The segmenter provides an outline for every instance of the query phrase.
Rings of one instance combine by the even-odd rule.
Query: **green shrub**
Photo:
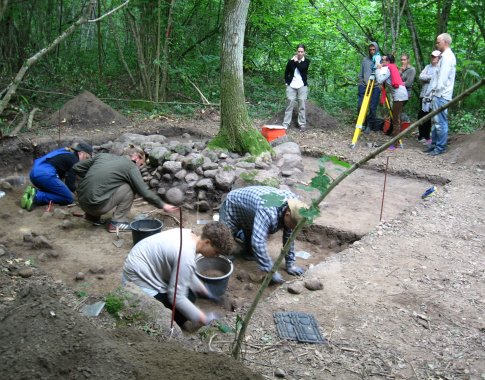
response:
[[[105,307],[108,313],[115,317],[116,318],[120,318],[120,313],[123,308],[124,304],[124,303],[123,299],[119,296],[114,294],[108,294],[105,299]]]
[[[483,127],[483,120],[485,116],[485,110],[482,109],[480,110],[469,111],[465,110],[460,110],[455,113],[450,115],[449,126],[450,131],[457,133],[462,133],[469,134]]]

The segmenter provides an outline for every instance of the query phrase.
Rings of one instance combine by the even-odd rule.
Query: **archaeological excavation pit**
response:
[[[120,286],[121,271],[126,257],[133,244],[131,233],[121,233],[119,237],[114,234],[107,233],[103,226],[95,227],[77,215],[82,215],[82,210],[78,207],[57,206],[48,212],[42,205],[29,213],[18,206],[24,186],[13,186],[2,200],[1,216],[3,225],[0,241],[7,253],[14,253],[49,274],[53,279],[61,281],[89,298],[88,302],[100,299]],[[295,244],[297,255],[297,265],[307,268],[322,262],[329,256],[341,251],[369,232],[380,223],[382,206],[382,220],[391,220],[421,200],[421,194],[432,184],[425,180],[387,174],[384,203],[382,199],[384,182],[384,172],[367,169],[358,169],[333,190],[320,206],[321,213],[312,224],[304,229]],[[250,304],[256,293],[262,280],[257,264],[237,257],[234,263],[234,272],[231,277],[222,304],[217,307],[204,300],[197,301],[204,308],[219,308],[222,313],[230,313]],[[183,226],[199,233],[204,225],[200,221],[212,220],[217,211],[217,203],[224,191],[206,189],[206,195],[211,207],[196,207],[192,205],[183,208]],[[319,167],[319,159],[302,156],[304,172],[297,176],[284,179],[290,189],[307,202],[318,196],[318,192],[309,193],[301,188],[309,183]],[[165,229],[178,227],[178,214],[168,216],[142,200],[136,200],[133,206],[131,217],[142,214],[162,220]],[[17,162],[25,162],[24,166],[2,171],[0,178],[17,178],[22,175],[28,178],[29,164],[37,153],[42,150],[40,145],[36,145],[35,149],[18,151],[27,152],[23,157],[17,157]],[[270,237],[268,244],[270,255],[275,259],[280,252],[282,236],[281,231]],[[325,168],[328,174],[334,179],[342,169],[328,161]],[[29,234],[46,238],[45,244],[34,245],[28,238]],[[282,274],[287,281],[294,279],[281,269]],[[273,292],[277,287],[270,286],[267,292]],[[48,143],[44,149],[52,149]],[[148,172],[154,172],[154,166]]]

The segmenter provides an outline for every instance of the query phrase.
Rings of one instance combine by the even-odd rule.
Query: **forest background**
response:
[[[401,54],[408,53],[418,74],[427,65],[437,34],[449,32],[453,39],[452,48],[457,58],[455,96],[483,77],[485,72],[485,5],[483,0],[445,0],[431,1],[413,0],[351,1],[329,0],[251,0],[246,23],[243,59],[245,95],[250,116],[256,119],[270,118],[285,107],[284,71],[287,60],[295,54],[297,44],[303,43],[311,60],[309,75],[310,100],[348,124],[354,123],[357,111],[357,76],[370,41],[377,41],[383,53],[394,53],[398,59]],[[192,115],[201,108],[219,106],[221,90],[220,81],[221,44],[224,0],[130,0],[128,4],[97,22],[85,23],[29,68],[9,105],[0,116],[0,129],[3,135],[9,133],[24,115],[36,108],[41,109],[35,116],[39,120],[84,90],[88,90],[117,110],[134,118],[155,118],[167,114]],[[87,2],[76,0],[0,0],[0,99],[23,64],[43,48],[47,47],[84,13]],[[485,94],[483,88],[452,108],[449,127],[455,132],[470,132],[483,126]],[[93,20],[123,4],[125,0],[98,0],[88,18]],[[420,87],[417,79],[406,111],[413,121],[418,113]]]

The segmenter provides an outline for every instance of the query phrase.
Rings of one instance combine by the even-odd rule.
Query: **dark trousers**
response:
[[[378,106],[381,93],[381,90],[379,86],[375,86],[373,89],[369,105],[369,112],[365,121],[364,125],[369,127],[372,130],[378,130],[375,122],[377,106]],[[358,114],[359,112],[365,95],[366,85],[359,85],[358,90]]]
[[[431,119],[419,126],[419,133],[418,140],[424,139],[429,140],[431,135],[431,127],[432,129]],[[419,111],[418,115],[418,119],[420,119],[430,113],[422,111],[422,107]],[[421,104],[422,106],[423,99],[421,99]]]
[[[168,296],[166,293],[159,293],[153,297],[157,299],[157,300],[161,302],[165,307],[171,310],[173,306],[171,302],[169,301]],[[185,323],[188,319],[183,315],[176,309],[175,310],[175,317],[174,319],[177,324],[178,325],[182,328]],[[189,289],[189,293],[187,297],[190,301],[194,303],[196,299],[196,297],[194,293],[190,290]]]

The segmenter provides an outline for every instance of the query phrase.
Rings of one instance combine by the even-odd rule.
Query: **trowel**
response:
[[[124,240],[125,239],[120,238],[119,234],[119,230],[117,226],[116,231],[116,240],[113,240],[113,244],[118,248],[121,248],[123,246]]]

